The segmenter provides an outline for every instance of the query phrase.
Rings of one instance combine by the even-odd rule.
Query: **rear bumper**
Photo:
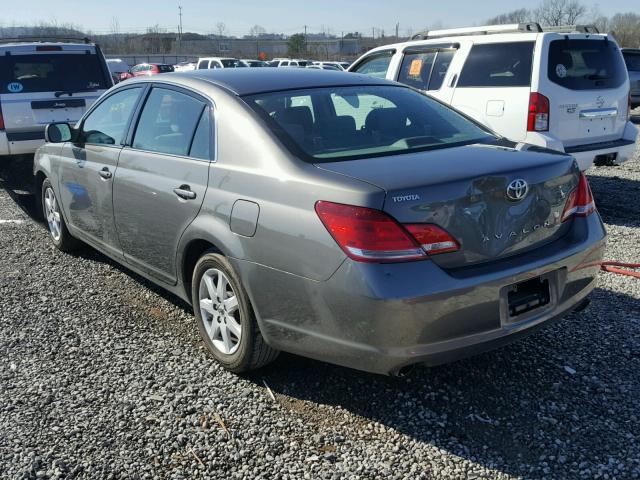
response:
[[[595,263],[601,261],[605,244],[605,231],[598,214],[584,218],[576,218],[569,234],[547,246],[512,258],[455,271],[445,271],[430,261],[380,265],[345,261],[328,281],[317,282],[239,260],[234,261],[249,291],[262,333],[268,343],[278,349],[362,370],[385,374],[397,372],[402,367],[417,363],[433,365],[452,361],[509,343],[566,314],[580,304],[593,288],[599,267]],[[523,315],[515,321],[509,319],[506,307],[506,287],[542,274],[550,277],[552,300],[550,304]]]
[[[12,132],[0,131],[0,155],[33,154],[40,146],[44,144],[44,129],[39,129],[37,130],[18,132]]]
[[[562,141],[548,134],[534,133],[528,133],[525,142],[556,150],[562,151],[571,155],[575,158],[579,166],[580,170],[584,171],[591,167],[597,157],[611,154],[615,154],[614,164],[622,164],[632,157],[636,149],[636,141],[638,133],[637,127],[630,122],[627,122],[622,137],[613,141],[587,144],[565,147]]]

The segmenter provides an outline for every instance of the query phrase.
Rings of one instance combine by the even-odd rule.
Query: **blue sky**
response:
[[[217,32],[216,23],[224,22],[230,34],[241,35],[246,34],[252,25],[259,24],[271,32],[293,33],[303,31],[306,23],[310,32],[329,31],[335,34],[351,31],[371,32],[373,27],[384,30],[387,35],[393,34],[396,22],[400,22],[400,33],[406,35],[408,28],[415,32],[436,24],[450,27],[477,24],[495,15],[521,7],[537,5],[538,1],[502,0],[407,0],[394,2],[389,0],[318,0],[314,1],[294,0],[181,0],[177,1],[155,0],[107,0],[103,2],[93,2],[85,0],[25,0],[11,2],[11,8],[4,10],[0,23],[5,26],[37,23],[41,21],[64,23],[69,21],[97,33],[109,33],[114,18],[118,19],[120,31],[143,31],[147,26],[156,25],[173,30],[178,22],[178,4],[183,6],[183,30],[204,33]],[[589,7],[596,5],[602,14],[611,15],[617,12],[639,11],[638,0],[603,0],[597,4],[587,1],[582,2]]]

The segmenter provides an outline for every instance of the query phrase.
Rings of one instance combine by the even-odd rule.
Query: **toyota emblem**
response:
[[[509,183],[506,190],[506,194],[507,198],[513,201],[519,201],[523,199],[526,195],[528,191],[528,185],[526,181],[522,179],[516,179]]]

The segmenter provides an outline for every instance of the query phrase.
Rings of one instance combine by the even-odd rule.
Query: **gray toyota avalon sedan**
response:
[[[212,355],[227,369],[239,372],[263,366],[285,351],[367,371],[392,374],[415,363],[439,364],[505,344],[584,305],[594,285],[606,238],[587,180],[570,156],[507,141],[450,108],[406,86],[355,74],[299,69],[234,69],[170,74],[124,82],[108,91],[92,106],[77,125],[49,124],[46,130],[47,143],[36,154],[35,169],[51,239],[60,250],[69,251],[82,241],[191,303],[203,338]]]

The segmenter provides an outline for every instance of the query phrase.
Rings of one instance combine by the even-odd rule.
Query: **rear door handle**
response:
[[[189,200],[197,198],[196,197],[196,193],[192,191],[191,190],[189,185],[184,184],[177,188],[174,188],[173,191],[175,194],[181,198]]]
[[[99,173],[102,178],[104,179],[108,179],[112,178],[113,174],[109,171],[108,167],[104,167]]]

